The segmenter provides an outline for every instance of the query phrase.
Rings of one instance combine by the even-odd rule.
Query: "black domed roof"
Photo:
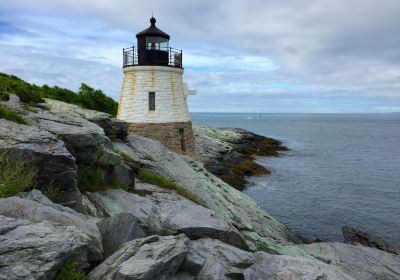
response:
[[[169,40],[170,38],[170,36],[166,33],[159,29],[155,26],[156,20],[154,17],[151,17],[150,21],[151,25],[150,27],[136,34],[136,36],[137,38],[142,37],[161,37]]]

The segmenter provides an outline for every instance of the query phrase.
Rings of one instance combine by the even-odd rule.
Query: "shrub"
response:
[[[64,264],[57,273],[54,279],[57,280],[86,280],[88,279],[85,273],[83,272],[78,272],[77,269],[77,264],[74,262],[68,262]]]
[[[172,181],[162,176],[156,174],[150,171],[143,168],[142,167],[139,171],[138,178],[141,182],[152,184],[164,188],[171,190],[195,203],[203,206],[206,207],[201,201],[198,197],[186,191],[183,187]]]
[[[98,189],[102,187],[102,173],[100,169],[96,167],[92,166],[79,165],[77,169],[77,183],[79,190],[84,191],[88,191]]]
[[[9,155],[9,150],[0,150],[0,198],[4,198],[12,196],[29,188],[34,186],[36,174],[36,170],[32,169],[28,161],[22,159],[20,160],[12,160]]]
[[[0,73],[0,82],[1,86],[0,91],[8,94],[11,93],[15,94],[19,97],[22,102],[27,103],[31,105],[35,105],[40,102],[44,101],[41,96],[40,87],[36,86],[37,85],[32,85],[22,80],[15,76],[6,74]]]
[[[27,120],[24,118],[17,112],[11,109],[1,106],[0,107],[0,118],[8,120],[21,124],[27,125],[29,124]]]
[[[8,100],[8,94],[16,94],[21,100],[23,102],[33,106],[40,102],[44,102],[43,98],[49,98],[57,100],[82,106],[83,107],[89,109],[105,112],[113,116],[117,114],[118,103],[111,98],[107,96],[100,90],[96,90],[83,83],[77,93],[67,89],[58,87],[57,86],[51,87],[47,85],[39,86],[28,83],[15,76],[2,73],[0,73],[0,100]]]
[[[1,92],[1,87],[0,90],[0,101],[5,101],[9,100],[9,96],[6,92],[2,91]]]

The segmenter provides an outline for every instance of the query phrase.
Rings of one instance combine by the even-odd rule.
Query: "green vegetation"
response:
[[[52,184],[54,183],[50,183],[47,187],[45,192],[44,193],[45,196],[49,199],[53,201],[55,200],[58,194],[58,189]]]
[[[77,269],[77,264],[74,262],[68,262],[64,264],[57,273],[54,279],[57,280],[86,280],[88,279],[85,273],[83,272],[78,272]]]
[[[126,153],[123,152],[119,150],[114,147],[113,150],[116,153],[121,156],[123,160],[128,166],[132,168],[136,174],[137,174],[140,168],[142,167],[140,163],[136,162],[131,156]]]
[[[77,182],[79,190],[84,191],[98,190],[104,188],[103,184],[102,173],[100,169],[96,167],[91,166],[79,165],[77,169]]]
[[[80,191],[84,192],[87,191],[92,192],[99,191],[103,191],[109,189],[113,189],[120,188],[124,190],[129,191],[130,189],[128,185],[120,184],[115,180],[113,180],[110,182],[104,182],[103,173],[100,167],[96,166],[84,165],[78,165],[77,172],[77,185]]]
[[[9,100],[9,95],[3,91],[0,91],[0,101],[5,101]]]
[[[194,202],[195,203],[203,206],[206,207],[201,201],[198,197],[186,191],[183,187],[172,181],[162,176],[156,174],[144,168],[139,169],[138,179],[142,182],[147,183],[159,186],[160,187],[171,190],[184,197]]]
[[[107,96],[100,90],[96,90],[87,85],[82,83],[78,92],[76,93],[70,90],[56,86],[50,87],[46,85],[40,86],[28,83],[15,76],[2,73],[0,73],[0,100],[7,100],[9,94],[16,94],[21,100],[21,101],[30,105],[35,106],[37,103],[44,102],[43,98],[49,98],[73,104],[79,105],[85,108],[108,113],[113,116],[117,114],[118,103],[111,98]]]
[[[0,198],[4,198],[15,195],[16,193],[24,191],[30,187],[33,187],[35,183],[36,171],[32,169],[28,161],[22,159],[18,160],[12,160],[10,157],[9,150],[0,150]]]
[[[17,112],[11,109],[4,107],[0,105],[0,119],[4,119],[8,120],[21,124],[27,125],[29,124],[27,120],[24,118]]]

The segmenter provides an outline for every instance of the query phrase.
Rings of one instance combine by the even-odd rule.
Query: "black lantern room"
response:
[[[124,66],[144,65],[148,65],[169,66],[182,68],[182,51],[174,49],[169,46],[169,42],[170,36],[166,33],[156,27],[156,19],[152,16],[149,23],[151,23],[150,27],[136,34],[137,42],[137,48],[132,47],[130,48],[124,49]]]

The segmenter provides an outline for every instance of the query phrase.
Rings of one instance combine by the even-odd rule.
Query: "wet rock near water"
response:
[[[342,228],[344,240],[345,243],[356,245],[358,244],[369,247],[376,248],[380,250],[395,254],[400,255],[400,247],[385,240],[379,237],[374,235],[349,226],[346,226]]]
[[[262,136],[245,130],[233,128],[213,128],[202,125],[194,125],[193,127],[195,136],[197,153],[207,170],[220,178],[232,186],[240,190],[244,188],[247,183],[245,177],[250,176],[270,174],[270,170],[262,166],[255,161],[255,156],[279,156],[281,151],[288,150],[280,142],[274,139]]]
[[[325,263],[338,268],[355,279],[366,280],[371,280],[380,279],[391,280],[400,279],[400,256],[385,252],[374,248],[370,248],[360,245],[356,246],[348,244],[333,242],[323,242],[307,245],[303,245],[302,248],[312,256]]]

